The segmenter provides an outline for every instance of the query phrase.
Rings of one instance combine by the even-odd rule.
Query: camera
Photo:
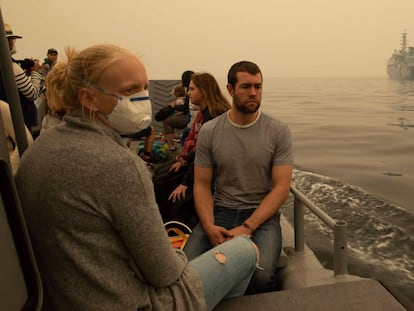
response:
[[[20,65],[23,70],[27,71],[35,65],[35,61],[34,63],[33,59],[26,58],[22,60],[16,60],[16,62]]]

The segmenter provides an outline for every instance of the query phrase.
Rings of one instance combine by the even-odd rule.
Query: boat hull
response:
[[[390,79],[397,80],[414,80],[414,64],[410,64],[404,63],[402,64],[388,64],[387,67],[387,73]]]

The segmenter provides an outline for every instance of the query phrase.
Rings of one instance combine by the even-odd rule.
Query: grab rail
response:
[[[304,209],[305,205],[309,209],[329,227],[333,230],[334,236],[334,249],[333,260],[334,274],[335,276],[340,275],[347,274],[347,223],[342,220],[334,220],[327,214],[317,206],[306,196],[295,187],[296,186],[291,185],[291,192],[294,196],[294,223],[295,245],[295,251],[304,251],[305,240],[304,235]]]

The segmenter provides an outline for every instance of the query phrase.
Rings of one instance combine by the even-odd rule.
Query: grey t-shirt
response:
[[[256,208],[272,188],[272,167],[279,165],[293,165],[292,143],[290,131],[286,124],[265,114],[261,113],[253,123],[245,127],[241,127],[234,124],[228,119],[228,112],[205,124],[200,131],[197,142],[195,165],[206,168],[213,168],[215,180],[215,205],[233,209],[243,209]]]

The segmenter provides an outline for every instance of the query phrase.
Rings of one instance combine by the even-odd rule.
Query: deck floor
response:
[[[227,299],[222,301],[213,311],[230,311],[235,310],[239,311],[250,310],[260,311],[283,310],[332,311],[347,311],[351,310],[360,311],[370,310],[381,311],[388,311],[407,310],[380,282],[368,279],[363,279],[356,281],[332,284],[298,289],[286,290],[254,295]]]

